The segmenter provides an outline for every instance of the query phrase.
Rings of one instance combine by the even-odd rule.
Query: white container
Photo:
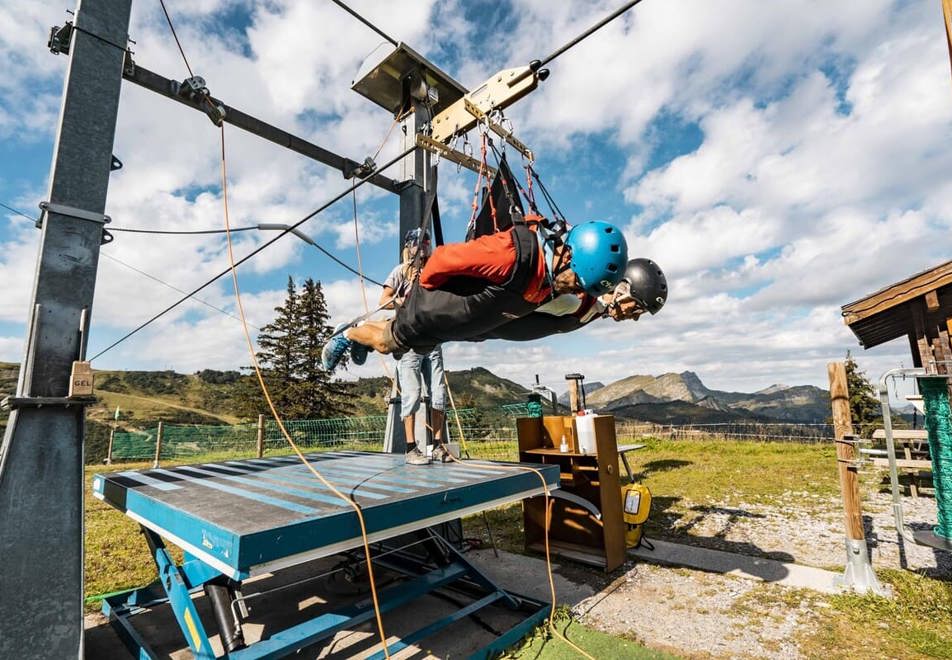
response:
[[[596,415],[590,410],[586,410],[584,414],[575,417],[578,448],[579,452],[584,454],[596,453],[595,419]]]

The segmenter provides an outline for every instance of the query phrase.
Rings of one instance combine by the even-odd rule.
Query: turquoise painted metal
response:
[[[205,627],[191,595],[212,585],[237,585],[249,576],[273,571],[363,546],[355,512],[316,480],[296,457],[276,457],[94,475],[93,494],[141,523],[160,577],[148,587],[105,597],[102,608],[136,658],[156,657],[130,620],[146,608],[169,604],[192,654],[199,658],[216,658],[208,639],[216,632]],[[492,581],[430,528],[441,522],[538,494],[543,488],[538,476],[524,469],[498,470],[498,464],[478,461],[406,467],[401,456],[368,452],[332,452],[307,455],[308,460],[341,491],[346,492],[361,506],[370,540],[377,542],[410,532],[429,535],[427,542],[438,561],[396,553],[376,558],[373,562],[405,576],[402,582],[379,592],[381,613],[392,611],[438,589],[461,589],[472,600],[445,616],[391,643],[391,653],[417,642],[488,606],[503,605],[520,613],[521,620],[472,657],[485,658],[513,644],[547,616],[548,603],[512,594]],[[344,605],[242,648],[243,640],[238,626],[239,643],[227,658],[275,658],[285,656],[371,620],[375,614],[369,602]],[[185,563],[176,567],[164,545],[163,536],[186,550]],[[532,465],[541,472],[549,488],[559,488],[558,467]],[[214,612],[220,633],[234,612]]]

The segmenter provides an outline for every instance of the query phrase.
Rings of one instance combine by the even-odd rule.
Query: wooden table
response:
[[[557,499],[552,502],[552,515],[549,536],[551,552],[602,567],[608,572],[624,563],[626,549],[619,475],[619,456],[643,446],[639,445],[617,446],[614,431],[614,417],[607,415],[595,418],[596,453],[583,453],[575,450],[578,445],[573,417],[548,416],[542,419],[522,418],[517,420],[520,461],[559,466],[561,489],[585,500],[601,513],[600,519],[581,506]],[[544,527],[545,511],[542,497],[524,501],[524,521],[526,549],[540,552],[544,547]],[[570,451],[560,452],[558,445],[564,432]]]

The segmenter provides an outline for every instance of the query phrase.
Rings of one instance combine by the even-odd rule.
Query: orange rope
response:
[[[227,250],[236,300],[243,331],[254,369],[264,397],[275,421],[291,448],[303,464],[323,485],[353,508],[359,522],[378,633],[382,644],[385,657],[390,658],[386,635],[384,631],[374,576],[367,532],[361,508],[354,500],[341,492],[320,473],[307,459],[293,440],[286,428],[274,404],[268,388],[263,377],[248,327],[241,296],[233,251],[227,195],[227,177],[224,124],[221,124],[221,167],[222,193],[227,244]]]

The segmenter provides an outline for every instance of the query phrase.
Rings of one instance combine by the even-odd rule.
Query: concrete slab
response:
[[[791,563],[664,541],[651,539],[654,551],[643,546],[629,551],[629,555],[649,562],[688,567],[705,571],[737,576],[770,583],[774,583],[799,588],[808,588],[824,593],[836,593],[841,592],[836,583],[842,574],[832,571]]]
[[[248,600],[252,615],[242,624],[246,640],[250,643],[337,607],[369,597],[364,589],[358,589],[343,580],[318,579],[268,593],[274,589],[325,572],[334,566],[339,558],[325,558],[272,575],[260,576],[244,583],[244,595],[263,594]],[[477,617],[464,619],[415,646],[393,655],[393,659],[466,657],[518,622],[518,617],[503,607],[490,607],[480,611]],[[491,578],[515,593],[548,600],[549,589],[544,560],[500,551],[498,559],[490,549],[469,552],[467,557]],[[136,627],[161,657],[182,660],[193,657],[187,646],[168,606],[162,606],[132,618]],[[457,598],[462,602],[469,602],[464,598],[448,592],[441,597],[429,596],[384,615],[385,630],[391,642],[447,614],[448,608],[458,609],[443,598]],[[368,624],[340,633],[326,642],[305,649],[295,657],[334,660],[368,655],[380,647],[376,628]],[[85,617],[87,658],[122,658],[130,656],[107,620],[99,613]],[[595,588],[560,574],[561,566],[553,564],[559,604],[573,605],[595,593]],[[206,598],[200,594],[194,599],[208,631],[217,629]],[[379,568],[378,589],[397,579]],[[223,651],[216,634],[211,641],[217,655]]]

